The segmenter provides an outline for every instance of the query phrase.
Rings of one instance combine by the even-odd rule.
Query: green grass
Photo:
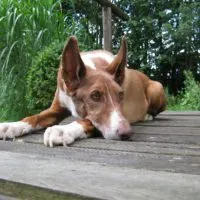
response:
[[[84,197],[82,196],[68,193],[64,193],[47,189],[29,185],[25,184],[18,183],[4,180],[0,180],[0,194],[2,194],[10,197],[14,197],[18,199],[25,200],[41,200],[39,199],[46,200],[90,200],[94,199],[95,200],[95,198]]]
[[[65,14],[63,14],[60,0],[33,0],[1,0],[0,3],[0,59],[0,121],[8,120],[11,121],[18,120],[30,113],[27,107],[27,102],[25,98],[26,94],[26,78],[28,69],[33,65],[33,62],[38,53],[42,51],[47,46],[55,41],[61,42],[66,40],[71,35],[76,35],[79,40],[81,49],[90,49],[95,45],[91,38],[83,27],[80,22],[74,21],[71,12],[68,16],[66,9]],[[73,4],[73,0],[69,2]]]
[[[168,94],[168,110],[183,111],[191,111],[200,110],[200,100],[199,102],[200,96],[200,83],[193,78],[192,72],[188,71],[186,71],[184,73],[185,75],[185,79],[184,84],[185,86],[184,90],[180,92],[177,96],[173,96]]]
[[[27,70],[32,64],[34,58],[39,50],[43,49],[47,45],[56,39],[60,40],[67,36],[68,30],[64,23],[64,17],[60,9],[60,2],[58,1],[55,3],[51,0],[42,1],[38,0],[33,1],[5,0],[1,0],[0,3],[0,44],[0,112],[0,120],[16,120],[26,115],[27,109],[25,97],[26,89],[25,78]]]

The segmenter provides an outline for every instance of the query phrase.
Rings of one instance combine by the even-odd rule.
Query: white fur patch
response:
[[[27,122],[17,121],[19,122],[14,122],[0,123],[0,137],[1,139],[12,138],[18,137],[26,134],[32,131],[40,129],[39,127],[34,128],[29,124]]]
[[[111,113],[109,121],[109,133],[108,131],[105,135],[107,140],[108,139],[118,139],[118,136],[116,134],[117,129],[119,129],[119,125],[122,121],[123,120],[119,112],[115,110]]]
[[[68,108],[70,111],[72,115],[72,116],[76,117],[80,117],[77,112],[76,109],[74,102],[73,102],[71,97],[66,94],[63,90],[59,89],[59,100],[61,104],[61,107]]]
[[[85,65],[92,69],[96,70],[96,67],[94,62],[86,56],[81,56],[82,59]]]
[[[75,121],[67,125],[58,125],[47,128],[44,134],[44,142],[45,146],[47,146],[54,147],[52,146],[61,144],[65,146],[75,142],[73,141],[79,138],[86,138],[87,136],[84,131],[84,129],[81,124]]]
[[[103,59],[104,60],[109,63],[111,63],[113,61],[114,57],[115,56],[110,53],[101,51],[95,51],[93,54],[92,52],[90,53],[81,55],[81,57],[84,63],[87,64],[88,61],[90,62],[88,64],[91,64],[91,61],[93,63],[93,67],[95,67],[96,68],[93,62],[92,61],[92,59],[99,58]]]
[[[120,112],[114,111],[111,113],[110,120],[110,125],[112,130],[115,131],[119,128],[118,127],[119,124],[122,120],[122,118],[120,114],[118,113]]]
[[[101,56],[103,60],[104,59],[109,63],[111,63],[113,61],[114,57],[113,55],[109,54],[100,54],[100,58]]]
[[[152,121],[153,120],[153,116],[149,114],[146,114],[145,117],[144,121]]]
[[[111,63],[113,61],[114,57],[115,56],[106,52],[99,51],[99,52],[94,54],[90,54],[90,58],[96,58],[96,57],[100,58],[104,60],[106,60],[106,62]]]
[[[120,123],[124,120],[124,119],[118,111],[114,110],[110,115],[109,119],[108,120],[108,125],[101,125],[101,126],[95,122],[91,119],[90,120],[96,128],[98,128],[102,133],[105,139],[119,139],[119,137],[116,133],[119,128]]]

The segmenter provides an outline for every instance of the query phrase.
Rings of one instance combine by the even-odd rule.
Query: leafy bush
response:
[[[171,110],[200,110],[200,100],[199,102],[200,96],[200,83],[195,80],[191,71],[186,71],[184,72],[185,78],[184,85],[185,85],[184,89],[182,92],[181,91],[177,97],[168,95],[168,103],[169,101],[168,109]]]
[[[56,0],[58,1],[50,0],[43,1],[39,0],[30,1],[14,0],[0,0],[0,60],[0,121],[6,121],[4,120],[14,121],[18,120],[28,115],[34,110],[48,106],[48,101],[44,106],[39,100],[35,102],[36,99],[30,99],[31,95],[34,97],[34,92],[31,94],[26,94],[26,88],[27,72],[33,63],[39,51],[41,51],[54,41],[58,41],[61,42],[71,35],[76,35],[81,43],[85,45],[83,49],[93,48],[97,46],[94,40],[94,38],[83,25],[80,20],[75,19],[74,1],[68,1],[72,8],[71,10],[63,9],[63,0]],[[50,72],[49,72],[44,75],[43,80],[48,79],[49,81]],[[49,85],[45,90],[53,91],[53,90]],[[42,76],[39,69],[37,76]],[[39,86],[35,81],[34,87]],[[52,95],[48,97],[52,100]],[[52,78],[53,82],[57,80]],[[37,106],[31,105],[32,104],[37,104]],[[59,67],[56,64],[56,69]],[[44,96],[47,100],[46,94]]]
[[[37,113],[47,108],[51,105],[54,95],[56,89],[57,81],[57,73],[59,66],[61,53],[64,46],[65,42],[63,42],[55,41],[44,49],[43,51],[39,52],[37,56],[33,59],[33,65],[28,69],[26,83],[27,81],[26,92],[27,108],[29,113],[27,114],[32,114]],[[87,50],[91,48],[91,44],[85,44],[84,40],[81,37],[79,40],[79,46],[81,50]]]
[[[61,1],[43,1],[37,0],[31,1],[9,0],[1,0],[0,3],[0,55],[0,121],[9,120],[18,120],[26,116],[28,111],[25,97],[26,87],[25,81],[28,68],[32,65],[32,61],[39,51],[54,41],[57,40],[61,41],[67,37],[71,29],[73,29],[72,25],[66,25],[65,20],[60,8],[61,4]]]
[[[27,76],[27,90],[26,97],[28,104],[28,109],[30,113],[35,113],[40,111],[49,107],[53,99],[55,90],[56,90],[56,80],[57,72],[59,67],[60,57],[63,47],[63,43],[55,42],[50,45],[51,46],[46,47],[43,51],[39,53],[37,57],[35,58],[34,63],[29,69]]]

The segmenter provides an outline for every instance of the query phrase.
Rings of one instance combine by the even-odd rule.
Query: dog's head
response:
[[[81,57],[77,41],[75,37],[70,37],[64,49],[62,56],[62,77],[64,81],[66,86],[66,90],[67,94],[71,97],[75,105],[76,111],[82,118],[86,118],[90,120],[96,128],[100,130],[105,138],[110,139],[127,139],[132,135],[132,130],[128,122],[123,115],[122,106],[124,96],[124,92],[121,86],[124,80],[125,76],[126,57],[127,51],[127,46],[125,38],[122,39],[121,47],[117,55],[113,59],[111,63],[107,63],[102,61],[97,64],[94,69],[89,68],[86,63],[84,63]]]

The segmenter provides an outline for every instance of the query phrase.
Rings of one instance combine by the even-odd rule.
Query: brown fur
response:
[[[108,124],[108,119],[113,110],[117,110],[122,118],[121,128],[129,133],[129,129],[126,120],[130,123],[144,120],[147,113],[148,113],[154,116],[165,109],[166,103],[166,99],[162,85],[158,82],[150,80],[146,75],[138,71],[125,68],[127,50],[125,38],[124,40],[123,38],[121,47],[117,55],[113,61],[109,63],[104,59],[95,57],[92,61],[94,62],[97,68],[96,70],[89,69],[83,62],[80,55],[92,54],[96,54],[101,51],[94,51],[80,54],[76,38],[71,37],[64,49],[57,79],[58,87],[52,104],[50,108],[36,115],[26,118],[22,120],[32,125],[33,127],[40,126],[45,128],[58,123],[64,118],[69,116],[70,112],[65,108],[60,105],[58,94],[59,90],[65,91],[73,100],[77,112],[83,119],[77,121],[84,127],[85,133],[91,133],[94,129],[92,121],[102,126]],[[110,53],[102,50],[102,53],[110,54]],[[124,92],[124,95],[122,99],[122,92]],[[99,100],[94,100],[93,98],[97,98]]]
[[[52,104],[50,108],[46,110],[41,112],[38,114],[28,117],[25,118],[21,121],[28,122],[33,127],[37,127],[37,126],[45,128],[53,125],[58,123],[65,118],[70,116],[70,112],[66,109],[60,106],[60,104],[57,97],[57,91],[55,94],[55,97]]]

